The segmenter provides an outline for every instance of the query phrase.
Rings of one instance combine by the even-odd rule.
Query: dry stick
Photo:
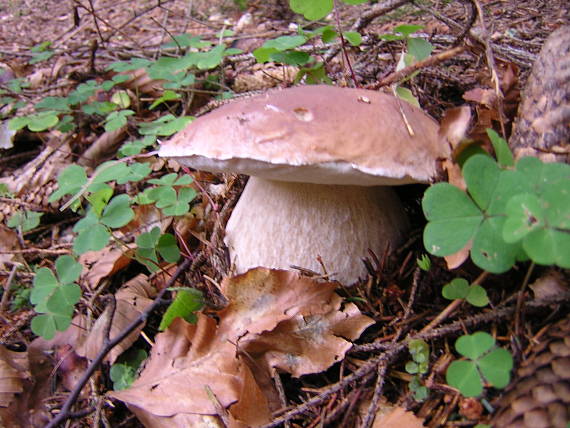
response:
[[[157,307],[163,303],[162,297],[174,283],[179,276],[190,266],[191,262],[189,259],[185,259],[155,298],[151,304],[134,320],[115,337],[111,340],[106,340],[103,347],[79,380],[67,399],[59,414],[46,425],[45,428],[54,428],[67,420],[72,416],[71,409],[85,385],[102,362],[106,355],[140,325],[146,321],[149,316]]]
[[[456,321],[442,327],[430,331],[409,336],[407,340],[397,343],[389,345],[389,349],[385,349],[384,353],[371,358],[368,362],[353,373],[340,381],[332,385],[325,391],[263,426],[260,428],[273,428],[307,411],[312,407],[320,404],[331,395],[347,387],[377,369],[378,364],[385,364],[386,368],[390,362],[402,352],[406,350],[408,345],[408,339],[434,340],[459,332],[466,328],[511,317],[516,309],[513,307],[498,307],[491,311],[464,319]],[[524,308],[528,311],[544,308],[554,304],[568,304],[570,301],[570,292],[560,294],[554,298],[544,299],[538,299],[528,303]]]
[[[484,14],[481,6],[478,0],[471,0],[475,6],[479,17],[479,21],[482,31],[482,35],[480,41],[484,45],[487,64],[491,72],[492,80],[497,98],[497,107],[501,128],[502,135],[506,136],[504,108],[503,103],[504,97],[500,85],[500,79],[497,70],[489,34],[485,24]]]
[[[18,265],[14,264],[6,281],[4,285],[4,290],[0,303],[0,313],[4,313],[8,305],[11,285],[14,278]]]
[[[340,42],[341,48],[346,65],[350,71],[351,77],[356,88],[358,88],[359,84],[356,78],[355,72],[354,72],[346,47],[346,41],[343,34],[340,23],[340,19],[337,2],[338,1],[334,0],[333,5],[336,24],[338,33],[340,38]]]
[[[531,262],[531,263],[527,271],[522,284],[516,301],[515,324],[515,333],[519,338],[522,333],[521,328],[522,308],[524,304],[524,292],[527,286],[535,266],[535,262]]]
[[[387,368],[387,364],[382,364],[377,369],[375,390],[371,401],[364,419],[360,426],[362,428],[367,428],[371,426],[373,422],[378,409],[379,403],[382,397],[385,375]],[[414,302],[418,287],[421,273],[421,269],[417,266],[413,276],[412,289],[402,318],[402,322],[408,319]],[[399,326],[391,342],[391,345],[395,344],[399,338],[402,331],[402,326]]]
[[[383,393],[383,388],[385,379],[385,375],[388,367],[388,362],[381,362],[378,366],[376,376],[377,377],[373,397],[367,411],[366,415],[364,419],[360,425],[360,428],[367,428],[371,427],[377,412],[378,407]]]
[[[376,89],[396,83],[413,73],[423,68],[435,65],[439,63],[455,57],[459,54],[466,50],[465,46],[459,46],[429,57],[423,60],[417,62],[398,71],[392,73],[382,80],[367,87],[367,89]]]
[[[400,7],[406,4],[411,2],[411,0],[387,0],[374,6],[369,10],[362,14],[352,26],[352,31],[359,31],[366,27],[372,20],[388,13],[395,9]]]

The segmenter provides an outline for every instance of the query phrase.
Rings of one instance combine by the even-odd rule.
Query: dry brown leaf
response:
[[[19,250],[21,249],[17,233],[13,230],[0,223],[0,269],[10,272],[13,263],[21,264],[25,261],[20,254],[10,254],[10,251]]]
[[[254,414],[255,420],[244,421],[251,426],[269,421],[270,414],[267,404],[258,400],[262,395],[254,383],[247,381],[252,378],[249,369],[236,355],[235,346],[228,342],[218,343],[215,336],[216,325],[214,320],[203,315],[199,315],[197,325],[192,325],[178,318],[173,322],[168,330],[158,335],[149,360],[141,375],[129,389],[114,392],[107,394],[126,402],[137,415],[143,413],[170,418],[176,415],[196,414],[201,415],[218,415],[216,401],[211,397],[210,390],[223,408],[227,409],[239,400],[251,403],[257,410]],[[249,412],[242,412],[245,416],[251,416]],[[154,427],[163,425],[147,425]]]
[[[236,92],[246,92],[272,88],[281,85],[293,83],[299,69],[293,66],[278,66],[270,63],[268,64],[257,64],[252,67],[252,71],[248,73],[244,72],[237,74],[234,81],[233,88]]]
[[[121,86],[131,90],[138,94],[143,94],[148,95],[154,98],[159,98],[162,94],[163,90],[162,86],[165,81],[153,79],[149,76],[146,69],[142,68],[131,71],[119,73],[129,77],[129,79],[121,83]]]
[[[541,299],[554,298],[567,293],[570,287],[560,272],[553,270],[545,273],[529,286],[533,291],[535,299]]]
[[[15,398],[16,394],[23,392],[24,389],[23,380],[30,378],[29,365],[28,357],[26,352],[18,352],[10,351],[0,344],[0,407],[8,407]]]
[[[424,428],[423,420],[414,415],[415,414],[400,407],[396,407],[388,410],[384,408],[379,411],[373,423],[373,428]]]
[[[161,233],[165,233],[172,222],[172,217],[165,217],[160,209],[159,209],[153,204],[146,205],[138,205],[131,207],[135,213],[134,218],[125,226],[120,229],[123,234],[148,232],[156,227],[160,228]]]
[[[84,253],[79,257],[79,261],[84,267],[82,272],[81,283],[86,286],[91,290],[96,290],[101,280],[106,277],[110,276],[128,266],[131,260],[125,253],[125,249],[118,249],[113,246],[109,246],[99,251],[92,251]]]
[[[355,340],[372,323],[371,319],[361,314],[357,307],[353,303],[346,304],[341,311],[342,298],[333,293],[331,309],[324,314],[306,315],[297,315],[291,319],[279,323],[274,330],[251,336],[246,336],[239,342],[247,354],[265,364],[267,368],[272,367],[280,369],[297,377],[307,374],[320,372],[325,370],[335,363],[341,360],[353,344],[346,339]]]
[[[70,345],[64,345],[55,348],[55,357],[57,361],[57,371],[63,387],[70,391],[76,387],[77,383],[83,375],[85,370],[87,367],[87,360],[79,356]],[[88,391],[86,390],[84,394]]]
[[[257,268],[236,277],[225,279],[222,284],[223,291],[230,303],[226,308],[216,314],[219,321],[199,313],[197,325],[191,325],[177,318],[168,330],[158,335],[149,360],[140,376],[128,390],[111,392],[109,396],[125,401],[141,421],[150,421],[147,426],[152,427],[166,426],[164,417],[170,421],[176,415],[198,414],[224,417],[228,426],[258,426],[270,421],[273,391],[267,389],[263,379],[267,379],[269,367],[279,367],[297,376],[327,369],[332,364],[342,358],[351,345],[348,340],[357,338],[373,321],[360,313],[354,304],[346,304],[341,311],[342,299],[334,293],[335,284],[302,277],[293,272]],[[287,364],[287,359],[295,361]]]
[[[115,294],[116,306],[111,324],[111,328],[109,336],[111,340],[115,337],[129,324],[141,314],[152,301],[157,291],[149,284],[147,275],[141,274],[130,280]],[[102,314],[100,315],[87,335],[73,345],[76,350],[77,354],[85,357],[89,359],[94,359],[101,349],[103,345],[105,329],[109,322],[109,319],[112,315],[110,306],[107,306]],[[104,360],[111,364],[117,359],[119,355],[131,346],[137,339],[141,331],[144,327],[144,323],[138,327],[118,345],[110,351]]]
[[[124,126],[120,128],[112,131],[106,131],[97,138],[82,155],[77,162],[79,165],[94,168],[105,160],[113,156],[119,146],[124,140],[127,134],[128,126]]]
[[[472,245],[471,239],[464,247],[455,253],[447,256],[444,256],[448,269],[454,269],[462,265],[469,256]]]
[[[0,389],[4,390],[0,394],[1,403],[0,408],[0,426],[14,428],[43,428],[50,418],[50,414],[45,405],[47,398],[52,394],[53,368],[49,359],[40,351],[30,346],[26,352],[12,352],[0,346]]]
[[[464,93],[462,98],[467,101],[471,101],[483,105],[488,108],[492,109],[496,108],[497,96],[494,90],[489,88],[475,88]]]

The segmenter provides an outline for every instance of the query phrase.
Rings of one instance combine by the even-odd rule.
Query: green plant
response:
[[[424,246],[432,255],[443,256],[450,255],[469,245],[471,258],[476,265],[492,273],[501,273],[507,271],[518,261],[530,259],[535,263],[570,268],[570,165],[559,163],[544,163],[537,158],[531,157],[522,158],[515,162],[505,141],[489,129],[489,134],[497,155],[497,161],[485,154],[475,153],[464,162],[462,170],[467,188],[466,192],[448,183],[439,183],[432,186],[425,192],[422,202],[423,210],[428,222],[424,231]]]
[[[510,352],[502,348],[496,347],[494,338],[486,332],[476,332],[476,333],[458,338],[455,344],[456,350],[466,358],[454,361],[447,368],[446,379],[448,384],[456,388],[466,397],[473,397],[481,395],[485,383],[496,388],[503,388],[507,386],[510,380],[510,373],[513,367],[513,359]]]
[[[20,283],[12,284],[10,288],[11,296],[10,311],[15,312],[29,306],[30,300],[31,289],[25,285]]]
[[[190,187],[186,187],[194,181],[188,174],[180,177],[175,173],[171,173],[164,176],[159,179],[152,179],[148,181],[151,184],[155,184],[158,186],[144,191],[142,196],[150,201],[155,203],[157,207],[162,209],[165,215],[170,216],[175,216],[182,215],[189,211],[189,203],[196,197],[196,191]]]
[[[171,234],[160,234],[160,227],[154,227],[151,231],[140,234],[136,239],[137,248],[135,252],[135,257],[138,261],[146,266],[152,272],[158,270],[159,255],[166,261],[170,263],[174,263],[178,261],[180,257],[180,251],[177,245],[176,238]]]
[[[159,328],[162,331],[166,330],[175,318],[179,317],[190,323],[196,323],[197,320],[195,312],[200,310],[204,305],[202,293],[198,290],[185,287],[183,288],[172,288],[171,291],[176,291],[177,293],[175,298],[163,316]]]
[[[428,255],[422,253],[421,257],[416,259],[416,260],[418,267],[424,271],[428,272],[431,268],[431,261]]]
[[[313,39],[320,37],[323,43],[329,43],[338,37],[338,33],[330,26],[325,26],[312,31],[307,31],[299,30],[299,34],[292,36],[283,36],[266,41],[261,47],[256,49],[253,53],[256,59],[260,63],[273,62],[297,66],[300,68],[295,80],[299,81],[304,78],[310,84],[325,82],[330,84],[330,80],[326,75],[324,67],[324,63],[308,53],[308,52],[296,49]],[[360,44],[361,40],[360,34],[356,32],[348,32],[343,34],[346,39],[355,46]]]
[[[113,382],[113,390],[120,390],[128,388],[135,381],[138,369],[143,362],[148,356],[147,351],[140,349],[130,349],[120,356],[115,364],[112,365],[110,369],[110,377]]]
[[[31,60],[30,58],[29,64],[33,64],[47,60],[53,56],[54,52],[48,49],[51,45],[51,41],[45,41],[41,43],[34,46],[30,50],[33,54]]]
[[[306,19],[312,21],[322,19],[332,11],[334,6],[334,0],[314,0],[310,1],[298,0],[289,0],[289,4],[292,10],[296,13],[302,14]],[[351,5],[357,5],[365,2],[368,0],[341,0],[345,3]]]
[[[428,372],[429,356],[430,353],[429,346],[425,341],[418,339],[409,340],[408,347],[409,351],[412,357],[412,361],[407,361],[405,368],[408,373],[413,375],[413,376],[409,383],[409,387],[413,394],[415,400],[419,402],[423,401],[429,396],[429,389],[421,382],[421,376]]]
[[[36,228],[40,224],[40,220],[43,214],[38,212],[30,211],[26,210],[22,211],[17,210],[7,221],[7,226],[13,228],[20,230],[22,232],[26,232]]]
[[[75,282],[80,276],[82,269],[82,265],[69,255],[62,255],[55,261],[56,275],[48,268],[40,268],[36,273],[30,297],[31,303],[35,305],[34,309],[37,314],[32,320],[31,327],[34,333],[49,340],[54,336],[56,331],[65,331],[70,325],[75,305],[81,298],[81,289]]]
[[[380,38],[387,41],[404,41],[406,44],[406,52],[401,55],[400,60],[396,67],[397,72],[417,62],[429,57],[434,47],[427,41],[422,38],[416,37],[412,37],[412,35],[423,28],[423,26],[417,25],[412,25],[404,24],[394,28],[392,33],[381,35]],[[420,71],[416,71],[403,79],[398,83],[391,86],[396,95],[413,105],[419,108],[419,102],[410,90],[400,84],[411,79],[417,75]]]
[[[456,278],[442,288],[442,296],[450,300],[463,299],[474,306],[483,307],[489,304],[489,301],[486,290],[478,284],[469,284],[464,278]]]

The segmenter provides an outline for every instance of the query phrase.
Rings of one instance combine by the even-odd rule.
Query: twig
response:
[[[522,310],[524,303],[524,293],[530,279],[530,277],[536,264],[532,261],[525,275],[524,279],[517,297],[516,303],[515,322],[515,333],[518,338],[521,334],[521,326]]]
[[[358,82],[349,57],[346,47],[346,41],[342,31],[339,14],[337,2],[338,1],[334,0],[334,13],[337,29],[340,39],[340,45],[343,55],[345,63],[348,68],[355,86],[356,88],[360,87]]]
[[[435,65],[442,62],[455,57],[467,49],[463,46],[459,46],[429,57],[423,60],[417,62],[398,71],[392,73],[380,81],[367,87],[369,89],[376,89],[396,83],[413,73],[423,68]]]
[[[4,290],[0,303],[0,313],[4,313],[8,304],[10,294],[10,290],[12,282],[14,278],[16,271],[18,267],[16,264],[14,264],[6,281],[4,285]]]
[[[377,412],[378,407],[380,401],[382,397],[383,389],[385,379],[385,375],[387,370],[387,364],[380,364],[378,367],[376,376],[377,376],[375,388],[373,397],[369,406],[367,410],[366,415],[360,426],[362,428],[367,428],[371,427]]]
[[[480,41],[483,45],[485,49],[485,55],[487,64],[491,73],[491,76],[497,98],[497,108],[499,115],[499,120],[500,122],[502,135],[506,137],[505,121],[504,108],[503,103],[504,97],[500,85],[500,80],[496,66],[490,38],[485,22],[483,10],[478,0],[471,0],[475,6],[479,17],[479,21],[482,32],[480,37]]]
[[[377,4],[369,10],[361,15],[358,19],[353,25],[351,29],[354,31],[359,31],[366,27],[372,20],[388,13],[395,9],[400,7],[406,4],[411,2],[411,0],[388,0],[381,3]]]
[[[21,206],[33,211],[51,213],[55,212],[53,209],[44,207],[40,205],[25,202],[19,199],[8,198],[4,197],[0,197],[0,202],[12,205],[16,205]]]
[[[4,251],[0,251],[0,254],[31,254],[36,253],[49,255],[53,255],[70,254],[71,252],[71,248],[67,249],[50,249],[32,248],[28,248],[28,249]]]
[[[145,322],[151,313],[159,306],[163,303],[162,299],[164,295],[182,273],[187,269],[191,262],[189,259],[185,259],[155,298],[151,304],[134,320],[115,337],[111,340],[105,340],[103,348],[102,348],[78,381],[76,385],[68,397],[59,414],[52,419],[44,428],[54,428],[69,419],[72,415],[71,409],[79,396],[83,388],[93,374],[98,368],[107,354],[122,341],[141,324]]]

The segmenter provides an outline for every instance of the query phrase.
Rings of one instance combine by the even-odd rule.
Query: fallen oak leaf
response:
[[[373,324],[372,320],[360,313],[356,305],[351,303],[347,304],[341,309],[343,298],[333,293],[330,310],[324,314],[304,315],[297,315],[289,320],[283,321],[271,332],[264,332],[258,335],[245,335],[239,343],[246,353],[254,358],[259,364],[263,362],[268,372],[271,367],[280,369],[291,374],[295,377],[323,371],[342,359],[346,353],[352,346],[351,340],[357,339],[366,328]]]
[[[141,420],[153,420],[153,426],[162,426],[165,418],[191,414],[216,416],[220,414],[219,405],[228,411],[229,426],[258,426],[270,421],[271,394],[258,380],[267,376],[267,367],[279,352],[271,353],[277,345],[270,340],[275,337],[281,342],[301,339],[308,344],[296,343],[295,358],[304,364],[291,368],[297,375],[324,370],[343,357],[352,344],[341,337],[356,338],[373,321],[361,314],[354,305],[347,304],[341,312],[342,299],[334,293],[335,283],[321,282],[300,276],[294,272],[257,268],[236,277],[224,279],[222,287],[230,303],[225,309],[217,313],[219,323],[203,314],[199,314],[196,326],[177,318],[165,332],[158,335],[150,357],[140,377],[128,389],[108,393],[109,396],[124,401]],[[269,364],[252,364],[250,349],[260,358],[269,354]],[[329,354],[317,362],[312,361],[308,354]],[[304,319],[314,321],[315,330],[309,329],[300,321]],[[321,346],[329,340],[328,348]]]

